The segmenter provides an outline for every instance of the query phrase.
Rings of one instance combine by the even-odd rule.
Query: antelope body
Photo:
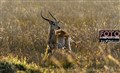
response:
[[[67,49],[71,50],[70,42],[68,33],[67,33],[64,31],[60,29],[55,31],[56,41],[56,48],[61,49],[62,48],[63,49]]]

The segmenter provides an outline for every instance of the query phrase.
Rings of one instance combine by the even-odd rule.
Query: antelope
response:
[[[53,49],[67,48],[67,49],[71,50],[70,43],[69,35],[64,31],[63,31],[59,25],[59,21],[49,12],[50,16],[54,19],[52,20],[48,19],[43,16],[41,11],[41,17],[45,20],[49,22],[50,26],[49,36],[48,41],[48,48],[49,46],[48,50],[48,54],[50,51],[51,53]]]

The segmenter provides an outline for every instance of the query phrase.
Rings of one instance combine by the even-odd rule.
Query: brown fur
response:
[[[66,49],[67,49],[71,50],[69,37],[68,32],[67,34],[64,30],[60,29],[59,30],[55,30],[55,34],[56,38],[55,36],[56,42],[56,48],[61,49],[61,48]]]

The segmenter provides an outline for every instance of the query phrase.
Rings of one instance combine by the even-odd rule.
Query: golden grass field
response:
[[[101,29],[120,30],[120,1],[118,0],[69,0],[71,1],[63,0],[1,0],[0,3],[0,73],[120,73],[120,43],[103,43],[99,42],[99,30]],[[42,11],[44,16],[50,19],[52,19],[49,14],[48,11],[50,11],[59,21],[60,19],[60,26],[65,30],[68,32],[72,39],[80,43],[78,43],[76,47],[75,45],[71,43],[72,45],[72,51],[73,52],[69,53],[64,50],[56,50],[55,53],[46,57],[46,61],[44,63],[43,61],[46,47],[47,47],[49,25],[49,23],[42,19],[40,15],[41,11]]]

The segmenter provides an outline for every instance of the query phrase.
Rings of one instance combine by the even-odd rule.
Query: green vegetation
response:
[[[120,71],[120,43],[100,43],[98,37],[98,33],[100,29],[111,29],[120,30],[120,12],[119,14],[120,8],[120,4],[119,0],[113,0],[115,1],[110,0],[106,1],[100,0],[88,0],[82,1],[84,0],[71,1],[59,0],[55,1],[49,0],[50,1],[45,0],[43,1],[33,0],[29,0],[23,1],[25,0],[3,0],[1,1],[0,2],[0,35],[0,73],[119,73]],[[42,11],[44,16],[49,18],[50,19],[51,19],[48,12],[49,10],[59,21],[60,19],[60,26],[69,33],[73,40],[77,41],[77,45],[73,44],[72,45],[72,52],[69,52],[65,50],[55,50],[54,54],[44,55],[45,51],[46,52],[45,50],[47,46],[48,30],[49,26],[47,22],[43,20],[40,16],[40,15],[41,10]]]
[[[21,71],[22,73],[22,71],[26,73],[40,73],[39,68],[36,64],[32,63],[30,64],[26,63],[26,58],[22,58],[22,60],[19,60],[18,57],[14,57],[12,55],[5,57],[1,58],[0,63],[0,73],[9,73],[7,72],[12,73],[17,73],[15,72],[19,73]]]

